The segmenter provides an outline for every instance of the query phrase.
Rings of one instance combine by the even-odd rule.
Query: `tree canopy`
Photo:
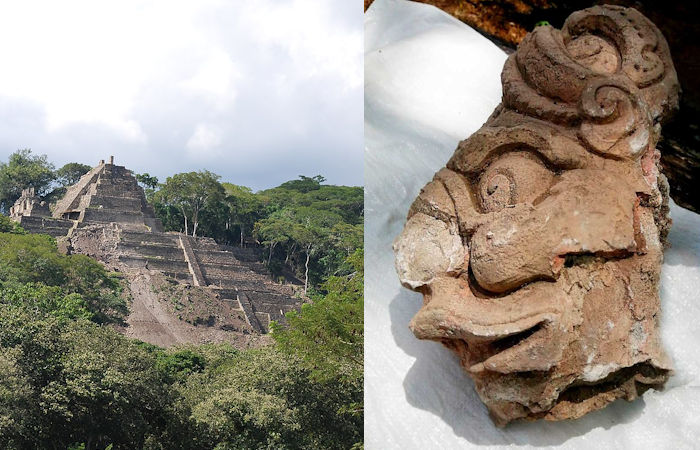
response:
[[[47,193],[53,182],[55,180],[54,165],[48,161],[46,155],[37,156],[32,154],[31,149],[21,149],[11,154],[7,163],[0,161],[0,208],[6,213],[9,209],[21,195],[22,190],[31,187],[35,188],[37,195],[43,195]]]
[[[311,302],[287,315],[287,325],[271,324],[273,340],[263,348],[239,351],[226,344],[189,346],[164,349],[126,337],[117,331],[128,312],[123,280],[86,255],[60,255],[53,237],[25,233],[21,227],[0,214],[0,449],[63,448],[90,450],[100,448],[188,449],[217,448],[334,449],[361,448],[363,437],[363,255],[363,188],[326,185],[322,176],[302,177],[261,192],[225,182],[209,171],[174,174],[162,184],[146,173],[137,177],[167,229],[215,238],[220,244],[260,246],[268,267],[279,276],[303,278]],[[42,176],[51,180],[37,193],[48,194],[54,182],[67,183],[88,166],[67,165],[55,172],[45,157],[34,157],[28,149],[0,168],[0,181],[14,172],[28,175],[18,188],[37,187]]]
[[[82,176],[92,169],[89,165],[74,162],[66,164],[57,170],[55,174],[57,182],[63,187],[71,186],[79,181]]]
[[[155,210],[167,230],[185,232],[213,238],[220,243],[230,245],[259,245],[263,247],[269,269],[277,276],[293,276],[303,280],[306,291],[318,288],[322,280],[334,274],[345,258],[363,245],[363,227],[364,201],[362,188],[321,184],[326,180],[320,175],[312,177],[300,176],[298,180],[290,180],[275,188],[254,192],[247,187],[219,181],[220,177],[207,171],[172,175],[150,195]],[[286,273],[285,267],[290,267],[293,274]]]
[[[101,325],[93,304],[85,299],[105,287],[105,274],[98,269],[69,271],[72,260],[53,251],[50,237],[29,235],[40,240],[31,243],[20,233],[0,233],[0,249],[13,244],[15,252],[24,253],[34,246],[41,248],[25,262],[11,259],[3,268],[0,283],[0,447],[10,449],[39,448],[103,448],[186,449],[219,448],[339,449],[359,448],[363,439],[362,389],[362,254],[359,250],[344,263],[339,274],[323,284],[328,294],[303,308],[300,313],[289,314],[289,328],[273,325],[274,344],[258,349],[241,351],[223,344],[164,349],[125,337],[109,326]],[[55,278],[38,281],[33,268],[52,269],[60,273]]]
[[[184,233],[189,234],[188,222],[192,224],[192,236],[196,236],[200,217],[203,210],[217,203],[224,195],[224,190],[219,181],[219,176],[205,170],[197,172],[179,173],[167,178],[165,182],[156,193],[156,201],[161,203],[166,207],[173,207],[180,211],[183,221]]]
[[[144,173],[142,174],[135,174],[135,178],[136,178],[140,185],[146,189],[157,189],[159,182],[158,177],[152,176],[148,173]]]

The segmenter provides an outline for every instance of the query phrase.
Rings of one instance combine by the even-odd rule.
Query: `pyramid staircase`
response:
[[[183,283],[215,289],[222,299],[230,302],[245,313],[248,322],[255,331],[261,333],[268,332],[271,320],[283,322],[285,313],[300,306],[302,300],[297,298],[291,286],[278,284],[271,281],[263,264],[259,262],[259,255],[255,249],[234,247],[219,245],[211,238],[196,238],[178,233],[159,233],[123,229],[121,233],[117,251],[120,255],[119,260],[131,267],[139,267],[158,271]]]
[[[252,329],[259,333],[268,332],[271,320],[284,322],[284,313],[300,307],[302,300],[296,296],[293,287],[272,282],[267,269],[260,261],[259,249],[219,245],[211,238],[197,238],[174,232],[163,232],[163,226],[146,200],[143,190],[131,172],[122,166],[114,165],[111,157],[109,163],[102,161],[66,191],[66,195],[54,206],[53,217],[21,216],[22,225],[31,232],[46,233],[56,236],[73,236],[75,230],[96,225],[117,224],[119,236],[114,255],[127,266],[157,271],[181,283],[216,290],[220,298],[231,303],[244,313]]]
[[[131,172],[124,167],[102,162],[82,177],[79,182],[69,188],[65,196],[57,203],[53,213],[54,219],[73,220],[77,222],[76,227],[85,226],[89,224],[116,223],[125,228],[147,231],[163,231],[161,221],[156,218],[153,209],[147,202],[142,189]]]

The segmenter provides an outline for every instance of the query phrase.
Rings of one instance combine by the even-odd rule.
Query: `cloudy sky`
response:
[[[301,175],[323,174],[332,184],[363,185],[362,168],[363,113],[362,8],[358,1],[339,0],[125,1],[114,2],[76,1],[27,1],[3,3],[0,20],[0,161],[19,148],[31,148],[35,154],[45,154],[58,167],[72,160],[92,165],[114,154],[117,163],[138,172],[148,172],[161,178],[182,171],[209,169],[228,181],[261,190]]]

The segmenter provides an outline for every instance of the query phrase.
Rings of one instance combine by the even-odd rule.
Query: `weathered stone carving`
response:
[[[45,217],[49,217],[51,213],[50,213],[48,205],[35,193],[35,188],[31,187],[23,190],[22,191],[20,198],[16,200],[14,204],[10,209],[10,218],[19,222],[22,216]]]
[[[519,418],[555,420],[577,418],[620,398],[632,400],[650,387],[661,387],[670,375],[671,365],[661,346],[658,329],[659,309],[658,283],[664,241],[669,228],[667,182],[659,170],[659,153],[655,148],[660,135],[660,123],[677,107],[679,87],[667,45],[657,28],[636,10],[613,6],[597,6],[571,14],[560,31],[548,26],[537,27],[508,59],[502,72],[503,100],[483,127],[460,144],[447,164],[422,191],[409,210],[407,225],[394,244],[397,271],[404,286],[424,294],[424,305],[409,324],[417,338],[439,341],[457,353],[497,426]]]

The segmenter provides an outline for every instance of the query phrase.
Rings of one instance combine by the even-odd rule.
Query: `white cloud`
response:
[[[187,142],[186,146],[191,152],[191,154],[199,158],[203,156],[201,152],[209,153],[220,145],[222,140],[221,132],[211,125],[205,124],[198,124],[196,127],[194,132]]]
[[[263,1],[250,3],[249,18],[254,27],[259,30],[261,40],[268,44],[281,46],[287,50],[300,74],[310,77],[328,75],[336,76],[343,80],[342,90],[360,86],[363,80],[363,30],[359,27],[350,31],[337,28],[331,19],[338,4],[324,0],[295,0],[284,4],[273,1]]]
[[[14,126],[0,126],[0,161],[17,148],[32,147],[36,153],[46,153],[58,166],[90,151],[116,153],[117,160],[140,172],[147,171],[163,176],[205,167],[237,182],[261,188],[304,174],[324,173],[331,182],[354,184],[362,183],[362,8],[347,6],[347,0],[260,0],[255,2],[130,0],[109,3],[80,0],[63,2],[39,1],[5,3],[0,19],[0,116],[10,119]]]
[[[242,78],[242,74],[236,69],[229,55],[220,49],[215,49],[203,62],[192,77],[180,83],[181,86],[196,93],[206,95],[217,107],[222,108],[232,103],[236,96],[236,82]]]

